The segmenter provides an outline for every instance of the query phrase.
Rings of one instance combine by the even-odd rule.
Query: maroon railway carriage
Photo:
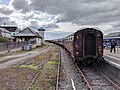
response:
[[[74,51],[73,49],[74,53],[74,56],[76,61],[81,61],[88,62],[88,63],[92,61],[93,62],[96,60],[101,60],[103,55],[103,33],[99,30],[92,28],[84,28],[86,29],[78,30],[79,31],[75,32],[74,37],[74,45],[73,43]]]
[[[74,57],[74,51],[73,47],[74,43],[74,33],[64,38],[63,43],[64,41],[63,45],[69,52],[71,55],[72,56]]]
[[[103,59],[102,57],[103,55],[103,34],[100,30],[93,28],[87,28],[79,30],[78,31],[66,37],[61,39],[57,39],[57,42],[55,42],[63,46],[70,52],[71,56],[73,56],[74,57],[76,62],[82,62],[87,63],[94,62],[95,60],[97,61]]]

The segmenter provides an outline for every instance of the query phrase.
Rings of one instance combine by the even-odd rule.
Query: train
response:
[[[67,50],[73,58],[74,58],[75,62],[80,63],[86,63],[84,64],[88,63],[86,64],[102,61],[103,59],[103,33],[99,30],[101,29],[95,28],[83,28],[85,29],[80,29],[78,30],[74,33],[64,38],[57,39],[53,40],[50,41],[54,43],[55,43],[61,46]]]

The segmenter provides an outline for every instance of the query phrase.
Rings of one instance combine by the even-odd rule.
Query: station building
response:
[[[42,45],[44,42],[44,33],[45,29],[41,28],[37,30],[33,30],[28,27],[24,29],[18,33],[14,35],[13,35],[15,39],[16,42],[19,42],[26,41],[27,43],[35,41],[36,44],[38,45]]]
[[[116,45],[120,46],[120,32],[113,32],[115,33],[110,33],[105,36],[104,37],[104,45],[106,46],[110,46],[111,39],[112,40],[113,40],[118,44]]]

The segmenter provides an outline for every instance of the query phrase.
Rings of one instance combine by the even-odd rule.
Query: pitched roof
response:
[[[2,28],[4,28],[10,32],[15,32],[17,28],[16,26],[0,26]]]
[[[115,33],[110,33],[105,36],[106,37],[113,37],[120,36],[120,32],[113,32]]]
[[[26,28],[20,32],[14,35],[14,37],[41,37],[38,33],[33,30],[31,30],[31,29],[27,27],[28,28]]]
[[[9,31],[4,28],[1,28],[0,26],[0,31],[3,32],[11,34]]]
[[[104,39],[118,39],[119,38],[120,40],[120,36],[116,36],[118,37],[104,37]]]

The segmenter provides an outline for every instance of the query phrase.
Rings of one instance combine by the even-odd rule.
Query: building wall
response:
[[[2,36],[4,37],[11,38],[11,34],[4,32],[2,32]]]
[[[0,36],[2,37],[11,38],[11,33],[2,31],[0,29]]]
[[[44,43],[44,31],[39,31],[39,35],[42,37],[41,42]]]
[[[42,39],[37,37],[36,40],[36,44],[38,45],[42,45]]]

